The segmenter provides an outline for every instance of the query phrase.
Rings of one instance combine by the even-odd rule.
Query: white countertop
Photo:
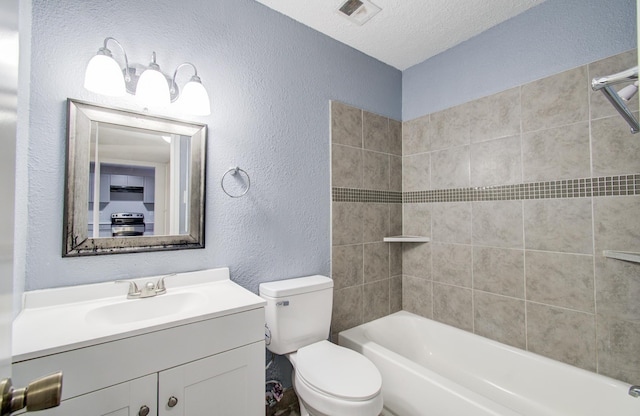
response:
[[[116,284],[112,282],[28,292],[24,293],[24,308],[13,323],[13,363],[120,339],[263,307],[266,301],[231,281],[227,267],[179,274],[165,278],[167,293],[144,299],[126,299],[129,284]],[[104,322],[91,317],[102,307],[114,308],[134,301],[139,303],[127,306],[144,307],[153,303],[145,303],[157,299],[161,301],[177,299],[184,294],[190,299],[198,300],[173,311],[164,311],[162,316],[115,323]],[[156,281],[160,276],[133,279],[141,288],[147,281]]]

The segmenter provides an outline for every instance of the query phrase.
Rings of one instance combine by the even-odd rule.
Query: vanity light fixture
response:
[[[84,85],[86,89],[103,95],[114,96],[122,96],[128,93],[133,95],[145,105],[153,105],[174,103],[184,112],[195,115],[203,116],[211,114],[209,96],[198,75],[196,67],[192,63],[186,62],[179,65],[174,72],[173,78],[168,76],[162,72],[156,61],[156,52],[152,53],[151,63],[147,67],[136,65],[142,70],[140,76],[136,72],[136,67],[130,66],[124,47],[115,39],[107,36],[104,41],[104,45],[90,61],[86,68]],[[179,69],[184,66],[191,66],[195,73],[180,91],[176,82],[176,76]],[[122,70],[107,46],[110,41],[116,44],[122,51],[126,65]]]

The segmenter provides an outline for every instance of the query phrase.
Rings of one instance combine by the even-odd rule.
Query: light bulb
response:
[[[202,84],[199,77],[193,76],[189,82],[184,87],[180,93],[180,96],[177,102],[183,112],[195,115],[202,116],[210,115],[211,113],[209,96],[206,90]]]
[[[143,104],[151,106],[159,106],[168,105],[170,102],[170,94],[168,82],[164,75],[160,70],[159,66],[156,62],[156,53],[152,52],[152,61],[149,66],[141,75],[138,81],[136,89],[136,96]]]
[[[102,50],[92,58],[86,68],[84,86],[88,90],[97,93],[110,96],[121,96],[126,94],[125,82],[122,71],[117,63],[113,58],[108,50],[105,51],[108,53],[100,53]]]
[[[165,105],[170,103],[170,96],[168,84],[166,79],[160,71],[152,69],[148,69],[143,72],[138,81],[136,89],[136,97],[140,99],[140,101],[147,105]]]

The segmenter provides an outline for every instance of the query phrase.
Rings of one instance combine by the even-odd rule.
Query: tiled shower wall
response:
[[[631,135],[628,126],[600,92],[591,92],[590,78],[613,73],[638,64],[635,50],[464,104],[402,123],[402,164],[399,160],[398,123],[339,103],[332,103],[333,277],[335,281],[333,334],[401,308],[504,343],[639,385],[640,381],[640,264],[604,258],[603,250],[640,251],[640,135]],[[431,243],[381,243],[382,236],[402,233],[431,236]],[[637,117],[637,99],[629,105]],[[388,144],[381,138],[386,130]]]
[[[389,314],[402,309],[402,255],[401,246],[382,242],[383,238],[392,234],[400,234],[402,230],[402,145],[401,122],[348,106],[338,102],[331,103],[332,142],[332,183],[333,191],[332,218],[332,277],[334,281],[334,298],[332,328],[332,336],[341,331]]]
[[[637,66],[635,50],[403,123],[403,149],[404,233],[432,236],[431,244],[403,244],[403,309],[579,367],[633,383],[640,383],[640,265],[602,257],[603,250],[640,251],[640,137],[632,135],[628,126],[600,92],[591,92],[590,79]],[[630,106],[637,116],[637,99]]]

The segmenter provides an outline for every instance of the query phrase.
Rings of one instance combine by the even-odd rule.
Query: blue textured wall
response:
[[[408,120],[485,96],[631,49],[636,47],[636,0],[549,0],[455,47],[403,71],[402,120]]]
[[[19,139],[28,141],[19,154],[18,180],[27,198],[20,198],[18,222],[18,262],[25,261],[25,290],[91,283],[130,277],[229,266],[234,280],[255,292],[260,282],[330,271],[330,143],[329,100],[336,99],[398,120],[401,116],[401,72],[321,34],[251,0],[124,1],[82,0],[54,1],[34,0],[32,17],[31,72],[22,75],[30,78],[30,112],[20,117],[29,117],[29,130]],[[185,60],[194,63],[213,100],[212,116],[193,120],[207,123],[209,127],[207,168],[206,249],[62,259],[62,224],[65,166],[65,126],[67,97],[138,110],[142,109],[130,98],[106,98],[88,92],[82,87],[85,66],[108,35],[116,38],[125,46],[130,61],[146,64],[155,50],[161,67],[168,73]],[[219,187],[222,174],[236,164],[251,174],[252,188],[245,198],[229,199]]]

